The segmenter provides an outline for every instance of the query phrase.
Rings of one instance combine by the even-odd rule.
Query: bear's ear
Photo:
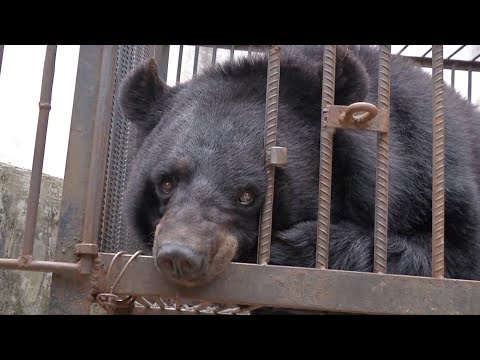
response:
[[[368,93],[370,85],[370,78],[364,66],[357,57],[354,50],[345,46],[336,46],[336,66],[335,89],[335,104],[342,105],[349,105],[356,102],[364,101]]]
[[[125,117],[130,121],[135,124],[139,132],[146,135],[156,126],[159,120],[159,114],[152,114],[153,106],[160,107],[160,100],[170,88],[159,78],[157,66],[154,59],[150,59],[149,61],[139,65],[128,75],[121,85],[119,92],[119,98],[120,106]]]
[[[340,45],[336,45],[336,52],[335,75],[335,105],[349,105],[353,103],[363,101],[367,95],[370,85],[370,79],[366,70],[361,61],[358,59],[354,49]],[[322,46],[321,51],[315,54],[310,54],[317,59],[315,66],[316,75],[322,80],[323,72],[323,66],[324,46]]]

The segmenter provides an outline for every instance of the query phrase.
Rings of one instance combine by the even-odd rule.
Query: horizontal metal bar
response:
[[[164,298],[178,298],[227,304],[250,305],[339,312],[373,314],[480,314],[480,281],[459,280],[357,272],[249,264],[231,263],[218,279],[203,287],[191,288],[183,288],[170,284],[157,269],[151,256],[139,256],[130,265],[117,285],[115,293],[119,295],[152,296],[160,296]],[[99,253],[104,266],[99,274],[100,292],[107,291],[111,285],[106,282],[106,271],[115,254]],[[117,259],[110,279],[114,279],[132,255],[123,255]]]
[[[473,71],[480,71],[480,62],[477,61],[454,60],[452,59],[444,59],[444,69],[450,69],[455,68],[455,70],[468,71],[471,69]],[[431,58],[416,57],[410,56],[404,56],[411,59],[423,67],[432,68],[432,62]]]
[[[77,263],[56,262],[50,261],[41,261],[33,260],[26,262],[24,262],[18,259],[10,259],[0,258],[0,269],[15,270],[35,271],[40,272],[50,272],[55,273],[74,272],[79,271],[79,264]]]

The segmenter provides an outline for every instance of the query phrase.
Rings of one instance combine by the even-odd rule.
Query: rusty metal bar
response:
[[[90,148],[92,159],[96,159],[90,162],[87,195],[86,193],[85,216],[83,227],[83,231],[82,244],[96,244],[98,236],[100,233],[100,219],[102,211],[104,191],[104,176],[106,167],[108,138],[113,107],[113,96],[116,62],[118,51],[118,45],[111,45],[103,47],[102,61],[99,75],[100,79],[95,115],[93,122],[93,134],[92,147]],[[93,259],[93,256],[83,256],[81,259],[81,274],[89,274]],[[96,255],[93,253],[85,253],[85,255]]]
[[[0,45],[0,75],[1,73],[2,63],[3,59],[4,45]]]
[[[433,183],[432,198],[432,275],[437,278],[442,278],[444,275],[444,114],[443,103],[444,99],[443,66],[443,45],[434,45],[432,56],[433,82],[433,151],[432,174]]]
[[[37,128],[34,151],[30,185],[25,224],[24,238],[22,246],[21,255],[28,257],[32,256],[35,236],[42,175],[43,164],[47,132],[49,113],[51,106],[51,97],[54,78],[57,45],[47,45],[43,73],[39,106],[39,111]]]
[[[377,137],[376,192],[375,202],[374,257],[374,272],[387,273],[387,247],[388,225],[388,189],[389,167],[389,133],[388,132],[378,132]],[[390,96],[391,53],[391,45],[380,45],[379,67],[378,90],[378,108],[387,111],[386,123],[389,124]]]
[[[193,74],[194,76],[197,75],[198,64],[199,54],[199,45],[195,46],[194,61],[193,70]]]
[[[173,285],[156,269],[151,256],[140,256],[131,265],[117,286],[115,293],[119,295],[172,298],[179,297],[190,300],[214,303],[263,306],[338,312],[376,314],[480,314],[480,282],[476,281],[445,279],[360,272],[329,270],[324,272],[314,268],[302,268],[233,263],[229,264],[225,272],[216,280],[204,287],[186,288]],[[106,292],[112,285],[105,279],[106,269],[114,254],[99,253],[104,266],[99,275],[99,292]],[[116,268],[121,269],[131,257],[125,255],[119,258]]]
[[[233,60],[234,58],[235,45],[232,45],[230,51],[230,60]]]
[[[476,61],[479,57],[480,59],[480,53],[476,55],[471,61]]]
[[[331,187],[332,175],[333,139],[334,130],[326,126],[326,120],[322,118],[320,141],[319,187],[319,198],[317,228],[316,261],[316,268],[328,269],[330,219]],[[336,45],[325,45],[323,63],[322,107],[322,111],[325,112],[327,107],[334,104],[335,86]]]
[[[468,101],[471,101],[472,97],[472,72],[470,69],[468,72]]]
[[[460,47],[447,57],[447,59],[450,59],[464,48],[467,46],[465,45],[461,45]]]
[[[272,148],[276,145],[278,110],[279,87],[280,79],[280,62],[281,52],[279,46],[274,45],[270,47],[268,58],[267,82],[266,91],[265,136],[266,171],[267,175],[267,190],[260,217],[259,237],[259,241],[257,259],[259,264],[265,265],[269,262],[270,256],[273,205],[275,170],[275,166],[269,163],[268,158]]]
[[[247,53],[247,57],[250,58],[251,56],[252,51],[252,47],[250,44],[248,47]]]
[[[464,71],[468,71],[470,70],[478,72],[480,71],[480,62],[478,61],[452,60],[454,59],[444,59],[443,65],[444,69],[452,69],[454,66],[456,70]],[[423,67],[432,68],[432,58],[427,58],[417,57],[407,56],[419,65]]]
[[[0,261],[0,269],[17,270],[58,273],[73,272],[77,272],[79,269],[79,263],[67,263],[63,262],[43,261],[33,260],[29,261],[25,261],[25,258],[15,259],[6,259],[2,258]]]
[[[55,261],[72,263],[78,260],[74,250],[78,242],[82,240],[83,234],[90,163],[98,160],[93,157],[88,149],[91,149],[93,143],[94,121],[90,121],[96,117],[99,92],[101,67],[104,62],[104,45],[81,45],[79,53],[72,112],[61,204],[55,253]],[[52,277],[49,300],[49,314],[88,314],[90,310],[90,298],[94,277],[87,276],[73,277],[54,273]]]
[[[183,52],[183,45],[180,45],[179,50],[179,54],[177,68],[177,72],[176,81],[177,85],[180,81],[180,78],[182,66]]]
[[[456,68],[452,67],[451,72],[451,87],[455,88],[453,87],[455,87],[455,69]]]

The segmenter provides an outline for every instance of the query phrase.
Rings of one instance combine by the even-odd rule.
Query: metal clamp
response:
[[[371,131],[383,133],[388,133],[389,125],[389,114],[388,110],[380,109],[372,103],[360,102],[348,106],[336,105],[330,105],[323,110],[324,114],[324,119],[322,123],[323,127],[347,129]]]
[[[80,243],[75,246],[75,254],[80,255],[90,255],[94,256],[98,255],[98,246],[95,244],[84,243]]]
[[[268,152],[267,150],[267,164],[273,166],[283,166],[287,165],[288,161],[288,151],[286,147],[272,146]]]

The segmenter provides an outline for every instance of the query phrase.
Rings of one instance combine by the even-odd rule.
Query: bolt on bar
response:
[[[268,59],[267,81],[266,94],[266,124],[265,146],[266,157],[267,159],[272,148],[276,144],[278,109],[279,88],[280,76],[280,46],[274,45],[269,48]],[[275,166],[266,161],[267,183],[267,191],[260,218],[258,256],[258,263],[262,265],[266,265],[270,259],[270,249],[271,239],[272,221],[274,186],[275,172]]]
[[[443,77],[443,45],[434,45],[432,57],[433,79],[433,146],[432,179],[433,184],[432,193],[432,261],[432,273],[433,277],[440,278],[444,277],[444,121],[443,96],[444,92]]]
[[[389,133],[388,132],[378,132],[377,137],[377,162],[375,207],[374,252],[374,272],[387,273],[387,247],[388,225],[388,194],[389,152]],[[387,111],[387,125],[389,120],[390,96],[391,55],[391,45],[380,45],[379,66],[378,91],[378,105],[379,109]]]
[[[327,126],[326,120],[322,118],[322,122],[320,140],[319,188],[319,199],[317,229],[316,262],[316,268],[328,269],[329,236],[330,228],[330,214],[331,192],[332,170],[333,144],[333,129]],[[334,104],[335,84],[336,50],[336,45],[325,45],[324,52],[323,66],[322,105],[322,112],[325,113],[327,107]]]
[[[30,185],[26,216],[25,229],[21,256],[31,256],[33,251],[39,201],[44,156],[49,114],[51,106],[51,98],[54,76],[57,45],[47,45],[43,73],[39,106],[39,113],[32,168]]]

